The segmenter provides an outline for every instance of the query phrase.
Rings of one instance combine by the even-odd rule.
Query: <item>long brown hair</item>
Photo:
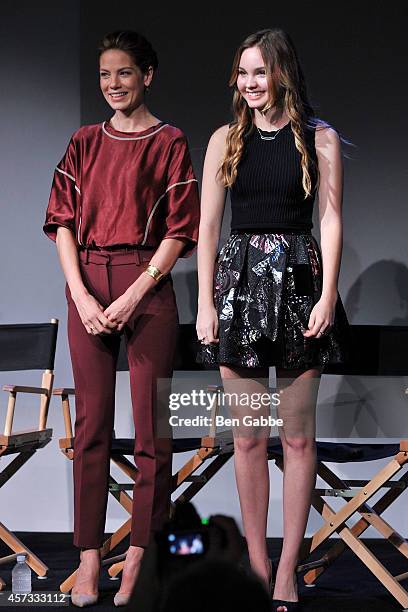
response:
[[[240,93],[236,85],[240,60],[244,50],[258,46],[265,64],[269,92],[276,91],[276,99],[270,99],[264,111],[268,110],[275,104],[287,113],[289,117],[295,140],[295,145],[301,156],[301,164],[303,176],[302,183],[305,193],[305,198],[311,194],[312,190],[311,170],[315,163],[308,153],[304,133],[305,127],[325,127],[329,124],[315,118],[315,114],[307,96],[304,76],[292,41],[287,33],[280,29],[264,29],[248,36],[237,50],[234,58],[229,85],[234,88],[233,101],[234,121],[228,132],[226,142],[226,151],[219,170],[222,181],[226,187],[231,187],[235,181],[237,174],[237,168],[243,152],[245,138],[254,128],[253,113]]]

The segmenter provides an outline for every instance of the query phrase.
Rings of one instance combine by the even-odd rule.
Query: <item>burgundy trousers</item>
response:
[[[172,447],[170,438],[159,438],[156,431],[157,403],[157,379],[171,379],[178,326],[178,314],[171,276],[169,274],[144,296],[124,330],[129,365],[131,393],[135,431],[134,457],[137,468],[137,477],[134,487],[130,544],[146,547],[153,531],[160,529],[169,514],[171,486]],[[110,461],[110,449],[114,424],[114,411],[116,367],[120,343],[119,334],[93,336],[87,333],[78,313],[67,285],[66,292],[68,307],[68,334],[75,385],[76,409],[74,455],[74,545],[86,548],[98,548],[102,546],[106,515]],[[85,287],[105,307],[121,296],[146,268],[154,251],[124,249],[112,251],[80,251],[80,268]]]

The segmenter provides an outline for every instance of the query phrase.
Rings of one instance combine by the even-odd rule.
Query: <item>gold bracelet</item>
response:
[[[148,274],[157,282],[161,279],[164,275],[157,267],[150,265],[146,268],[145,272]]]

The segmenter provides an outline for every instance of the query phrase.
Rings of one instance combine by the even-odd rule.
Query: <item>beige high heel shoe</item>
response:
[[[94,605],[98,602],[99,593],[93,594],[77,593],[75,594],[71,592],[71,600],[72,604],[78,607],[85,607]],[[82,562],[82,550],[79,555]],[[99,553],[99,561],[101,561],[100,552]]]
[[[133,582],[132,592],[128,593],[119,593],[118,591],[114,597],[114,605],[117,607],[125,606],[129,603],[137,577],[136,577],[134,581]],[[143,556],[143,554],[139,559],[139,564],[141,563]]]
[[[127,605],[130,599],[131,595],[131,593],[121,594],[117,593],[114,597],[114,604],[116,607],[125,606]]]
[[[85,607],[93,605],[97,603],[99,594],[98,593],[94,595],[84,594],[72,594],[71,596],[71,600],[72,604],[78,607]]]

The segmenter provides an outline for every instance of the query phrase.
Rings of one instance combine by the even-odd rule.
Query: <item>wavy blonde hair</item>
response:
[[[257,32],[246,38],[235,53],[229,86],[234,87],[233,102],[233,108],[234,120],[228,132],[226,140],[226,151],[219,170],[220,177],[226,187],[231,187],[237,178],[237,168],[243,152],[245,137],[254,129],[253,113],[240,93],[236,85],[240,60],[244,50],[257,46],[260,51],[265,64],[266,72],[270,95],[269,101],[263,111],[267,111],[275,105],[284,110],[290,119],[291,127],[295,140],[295,145],[301,156],[302,180],[302,185],[305,192],[305,198],[312,194],[312,167],[318,177],[318,169],[316,163],[310,156],[307,150],[304,132],[306,127],[327,127],[328,124],[316,118],[307,96],[304,76],[292,41],[287,33],[280,29],[266,29]],[[273,99],[273,91],[276,95]]]

